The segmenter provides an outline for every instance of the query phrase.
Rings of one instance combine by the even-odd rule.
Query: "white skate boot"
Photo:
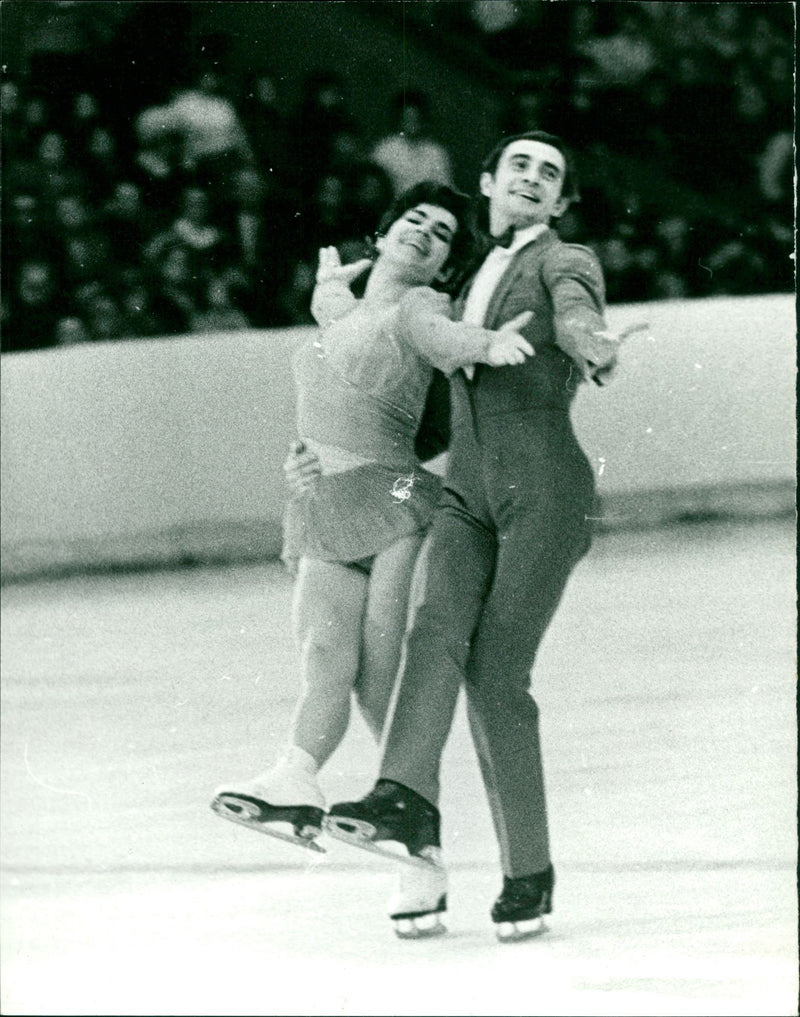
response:
[[[399,889],[389,900],[389,914],[394,924],[395,933],[399,938],[408,939],[428,938],[444,934],[447,930],[439,917],[446,911],[447,875],[442,863],[441,849],[433,847],[423,848],[426,860],[432,863],[427,868],[402,866],[399,872]]]
[[[324,850],[314,840],[321,832],[325,806],[324,797],[317,781],[317,765],[314,759],[303,750],[293,746],[272,770],[251,780],[226,784],[217,788],[211,807],[220,816],[271,836],[320,852]],[[289,824],[281,829],[275,824]]]

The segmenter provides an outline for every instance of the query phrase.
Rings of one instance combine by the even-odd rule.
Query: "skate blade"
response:
[[[294,844],[317,853],[327,853],[313,838],[321,832],[319,828],[306,826],[300,835],[276,829],[272,823],[261,820],[261,810],[254,804],[238,797],[223,794],[214,799],[211,805],[212,810],[221,817],[255,831],[285,842]]]
[[[359,848],[403,864],[428,870],[438,868],[435,862],[422,857],[401,853],[404,849],[398,845],[398,851],[383,846],[383,842],[376,842],[370,839],[376,831],[373,825],[364,821],[334,816],[326,816],[323,822],[323,828],[331,837],[355,847]]]
[[[438,912],[430,914],[408,918],[394,919],[394,930],[397,938],[411,940],[432,938],[446,934],[447,929],[440,919]]]
[[[496,933],[498,940],[502,943],[519,942],[539,937],[549,930],[541,916],[533,919],[523,921],[498,923],[496,927]]]

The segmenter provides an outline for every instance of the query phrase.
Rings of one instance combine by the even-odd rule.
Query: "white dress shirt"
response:
[[[496,246],[489,253],[475,275],[464,305],[462,320],[473,325],[483,326],[488,307],[497,285],[515,253],[522,247],[533,241],[548,228],[545,224],[536,224],[515,233],[513,241],[509,247]],[[467,377],[471,379],[474,373],[474,365],[469,365],[463,369]]]

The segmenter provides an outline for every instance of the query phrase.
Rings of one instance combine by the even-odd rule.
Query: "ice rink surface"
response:
[[[557,884],[549,934],[524,944],[496,944],[487,912],[501,882],[495,842],[463,712],[459,712],[444,764],[443,837],[450,874],[449,936],[411,943],[394,938],[384,908],[395,879],[390,864],[338,843],[322,858],[222,821],[208,809],[213,787],[225,778],[251,775],[269,765],[285,736],[296,692],[297,667],[289,630],[291,582],[277,564],[62,579],[10,585],[3,591],[2,830],[2,1014],[193,1015],[780,1015],[797,1013],[795,571],[793,522],[688,526],[600,537],[574,577],[536,663],[534,691],[541,708]],[[378,754],[359,718],[322,776],[331,801],[363,793],[373,782]]]

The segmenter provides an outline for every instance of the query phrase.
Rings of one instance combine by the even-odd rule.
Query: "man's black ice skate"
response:
[[[408,864],[426,867],[441,867],[440,818],[438,809],[407,786],[388,780],[379,780],[372,791],[360,801],[336,803],[330,809],[325,821],[325,829],[331,836],[357,846]],[[406,850],[399,852],[380,846],[383,841],[395,842]]]
[[[501,942],[513,942],[535,937],[546,931],[543,916],[552,912],[552,898],[555,879],[552,864],[544,871],[527,876],[514,878],[504,877],[503,890],[493,906],[491,913],[492,920],[495,924],[498,938]]]

